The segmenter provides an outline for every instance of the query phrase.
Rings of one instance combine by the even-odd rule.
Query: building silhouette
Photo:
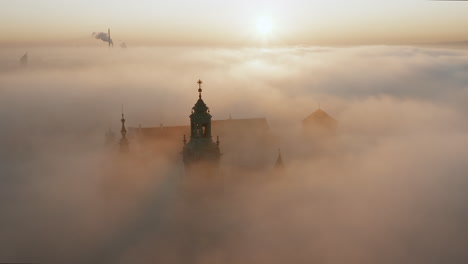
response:
[[[272,168],[276,171],[282,171],[284,167],[282,154],[279,150],[276,162],[272,163],[272,147],[281,143],[274,131],[270,131],[266,118],[258,118],[236,119],[230,113],[228,118],[223,120],[213,120],[209,108],[202,98],[202,81],[198,80],[198,87],[199,97],[191,111],[189,125],[177,126],[165,126],[161,124],[155,127],[129,127],[127,132],[126,121],[122,108],[121,127],[121,137],[118,143],[120,152],[125,153],[130,151],[129,146],[132,142],[132,153],[144,158],[150,158],[159,157],[169,161],[182,164],[186,175],[197,175],[208,176],[219,175],[219,169],[222,162],[225,175],[235,174],[236,169],[244,172],[261,173]],[[304,149],[303,153],[315,155],[333,146],[337,125],[337,121],[331,116],[319,107],[316,111],[306,117],[302,122],[302,132],[310,139],[303,144]],[[114,140],[114,135],[110,129],[106,134],[106,143],[112,145]],[[222,141],[223,154],[220,149],[220,137]]]
[[[129,150],[129,141],[127,138],[127,130],[125,126],[125,121],[123,110],[123,106],[122,108],[122,116],[121,121],[122,125],[121,128],[121,136],[122,136],[119,143],[120,148],[120,152],[125,153],[127,153]]]
[[[311,114],[305,118],[302,122],[303,131],[305,135],[309,136],[318,137],[331,136],[336,134],[337,121],[327,113],[320,108],[320,105],[319,108]]]
[[[211,121],[212,117],[208,108],[202,98],[202,89],[201,87],[202,81],[198,80],[198,86],[199,98],[193,108],[190,117],[190,137],[188,143],[185,134],[183,140],[184,145],[182,153],[186,174],[204,174],[208,176],[215,174],[219,167],[219,165],[221,154],[219,146],[220,145],[219,136],[215,143],[212,138]]]

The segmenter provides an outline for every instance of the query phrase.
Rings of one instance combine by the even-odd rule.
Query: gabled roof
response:
[[[226,134],[230,131],[234,131],[235,128],[238,128],[243,131],[247,133],[252,132],[267,131],[269,128],[266,118],[252,118],[250,119],[238,119],[216,120],[212,120],[212,130],[221,135],[222,134]],[[190,126],[161,126],[159,127],[148,127],[144,128],[140,127],[130,127],[129,129],[133,134],[137,134],[141,135],[146,138],[151,138],[156,139],[161,138],[174,138],[181,139],[185,133],[188,137],[190,134]]]
[[[212,125],[213,127],[230,126],[242,127],[247,129],[249,130],[254,129],[265,130],[265,131],[269,129],[269,126],[267,122],[266,118],[251,118],[247,119],[234,119],[218,120],[214,120],[212,121]]]
[[[306,123],[312,123],[310,122],[317,123],[336,123],[336,120],[327,113],[320,108],[308,116],[302,121],[304,125]]]

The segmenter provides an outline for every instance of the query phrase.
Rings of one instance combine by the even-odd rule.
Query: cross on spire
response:
[[[197,83],[199,87],[198,91],[199,93],[199,97],[201,100],[201,94],[202,90],[201,85],[203,82],[199,79]]]

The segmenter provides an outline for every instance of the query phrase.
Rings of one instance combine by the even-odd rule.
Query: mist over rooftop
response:
[[[467,138],[467,125],[468,51],[463,49],[404,46],[368,46],[341,48],[309,46],[273,48],[130,47],[126,49],[99,47],[41,47],[28,50],[28,68],[19,67],[18,60],[24,53],[23,48],[4,48],[0,50],[0,182],[1,233],[0,261],[26,262],[125,263],[160,261],[164,263],[284,263],[289,261],[296,263],[416,263],[465,262],[468,258],[464,249],[468,212],[465,205]],[[124,160],[104,146],[104,133],[111,127],[119,138],[121,107],[124,103],[126,125],[134,127],[183,126],[188,125],[190,112],[198,97],[197,79],[204,79],[203,97],[214,119],[266,118],[274,141],[268,148],[272,167],[280,147],[287,174],[284,178],[272,177],[270,171],[252,172],[237,168],[226,152],[223,164],[230,188],[223,200],[205,204],[197,210],[179,196],[178,182],[182,176],[181,164],[157,153],[164,150],[155,148],[151,157]],[[332,143],[308,144],[301,135],[301,121],[318,109],[318,105],[337,121],[337,133]],[[251,152],[256,150],[251,146],[244,146]],[[137,148],[130,140],[130,150]]]

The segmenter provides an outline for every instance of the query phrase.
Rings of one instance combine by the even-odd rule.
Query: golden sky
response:
[[[385,0],[376,1],[368,0],[353,1],[345,0],[318,1],[314,0],[264,1],[248,0],[226,1],[213,0],[187,1],[178,0],[166,1],[145,0],[135,1],[116,0],[112,1],[80,0],[18,0],[12,1],[0,0],[0,44],[29,44],[33,43],[64,44],[82,44],[99,45],[91,36],[91,32],[106,31],[110,26],[114,41],[124,41],[129,44],[142,45],[174,44],[181,45],[255,45],[259,43],[301,45],[323,44],[328,45],[368,44],[405,44],[463,41],[468,40],[468,2],[461,1]],[[269,20],[271,31],[266,34],[259,33],[258,20]]]

